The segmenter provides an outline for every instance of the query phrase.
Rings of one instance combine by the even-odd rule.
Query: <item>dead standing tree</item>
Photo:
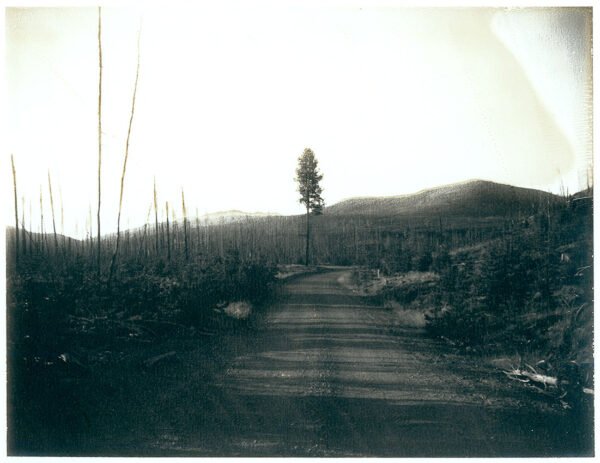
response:
[[[152,203],[151,203],[148,210],[146,220],[144,226],[143,235],[140,241],[140,245],[138,253],[141,257],[141,255],[145,255],[147,258],[150,254],[149,253],[148,245],[146,243],[147,234],[147,230],[149,222],[149,218],[152,210]],[[143,252],[143,247],[145,243],[146,245],[146,250],[147,251]]]
[[[43,205],[43,200],[42,187],[40,184],[40,237],[41,249],[41,253],[43,256],[45,245],[45,231],[44,226]]]
[[[186,263],[189,259],[188,243],[187,228],[187,214],[184,195],[184,192],[183,187],[181,191],[182,201],[183,221],[184,227],[184,231],[185,253],[185,257]]]
[[[170,239],[169,218],[169,207],[168,200],[165,204],[166,212],[166,225],[167,245],[167,259],[170,263],[171,255],[171,243]]]
[[[101,154],[102,150],[102,128],[101,124],[102,92],[102,54],[101,31],[101,7],[98,7],[98,39],[99,61],[99,80],[98,103],[98,196],[97,219],[97,266],[98,278],[101,274],[101,222],[100,218],[101,202],[101,162],[102,158]]]
[[[154,201],[155,221],[155,231],[156,241],[155,245],[156,247],[155,251],[157,256],[159,253],[159,235],[158,214],[157,194],[156,189],[156,181],[154,176],[154,184],[153,197]]]
[[[118,256],[120,240],[120,224],[122,209],[122,205],[124,185],[129,149],[131,131],[135,108],[135,105],[137,90],[139,76],[140,54],[140,48],[141,26],[138,32],[137,45],[137,61],[136,74],[132,100],[131,112],[126,140],[125,154],[121,179],[120,188],[119,204],[117,222],[117,233],[115,250],[112,257],[109,274],[108,282],[110,283],[113,275],[117,257]]]
[[[22,247],[23,255],[27,254],[26,234],[25,225],[25,199],[23,195],[21,198],[22,199],[21,204],[22,204],[21,211],[21,231]],[[17,231],[17,236],[18,234],[18,229]]]
[[[55,248],[55,254],[59,253],[58,252],[58,242],[56,229],[55,218],[55,214],[53,198],[50,172],[48,169],[48,181],[49,193],[51,208],[52,217],[53,233]]]
[[[15,169],[13,156],[11,153],[11,162],[13,178],[14,194],[15,221],[15,232],[16,240],[15,255],[15,259],[16,265],[18,265],[19,255],[19,231],[18,210],[18,206],[16,176],[16,171]]]

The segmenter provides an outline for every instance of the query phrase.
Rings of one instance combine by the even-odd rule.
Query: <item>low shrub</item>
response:
[[[511,233],[476,248],[455,251],[441,261],[446,265],[434,264],[441,278],[435,290],[440,301],[427,316],[427,328],[432,335],[447,338],[463,346],[482,351],[492,351],[512,354],[529,352],[553,366],[549,374],[560,375],[562,370],[593,364],[593,335],[592,228],[588,216],[581,217],[577,210],[566,210],[569,220],[561,215],[561,222],[549,222],[548,218],[535,216],[526,227],[518,228]],[[408,292],[403,298],[413,298]]]
[[[235,255],[220,259],[197,259],[169,264],[159,261],[141,265],[126,259],[117,266],[116,276],[108,286],[105,278],[99,279],[95,270],[84,262],[75,262],[71,265],[50,265],[49,261],[23,258],[18,270],[8,274],[9,348],[22,352],[28,357],[55,356],[83,345],[106,344],[120,337],[153,337],[169,331],[158,328],[160,324],[200,329],[224,329],[224,318],[229,316],[217,309],[230,302],[247,300],[254,308],[253,315],[259,312],[270,297],[275,279],[275,267],[260,261],[242,261]]]

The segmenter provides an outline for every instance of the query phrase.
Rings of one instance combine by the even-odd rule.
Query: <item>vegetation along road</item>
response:
[[[486,368],[452,351],[446,345],[427,337],[419,328],[401,327],[390,330],[390,312],[383,308],[369,305],[340,283],[346,271],[339,271],[301,276],[287,283],[284,296],[269,314],[255,344],[233,358],[215,380],[213,394],[218,396],[219,410],[204,426],[200,433],[190,431],[173,439],[166,438],[158,445],[166,453],[258,456],[263,455],[315,456],[494,456],[571,455],[590,451],[573,432],[574,424],[541,395],[535,395],[492,368]]]

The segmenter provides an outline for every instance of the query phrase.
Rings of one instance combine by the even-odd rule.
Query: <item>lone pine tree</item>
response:
[[[305,148],[303,153],[298,159],[298,166],[296,170],[296,176],[295,180],[298,184],[298,191],[300,195],[299,203],[306,205],[306,246],[305,265],[309,266],[310,214],[318,215],[322,213],[324,200],[321,196],[323,190],[319,184],[323,177],[318,168],[318,163],[313,151],[309,148]]]

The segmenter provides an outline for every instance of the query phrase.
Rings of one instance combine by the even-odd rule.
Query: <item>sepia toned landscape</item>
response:
[[[10,188],[10,215],[6,223],[7,444],[9,456],[202,457],[589,457],[594,455],[593,175],[591,157],[591,8],[505,9],[327,8],[276,9],[256,6],[248,10],[133,11],[116,8],[6,8],[10,150],[5,158]],[[296,90],[274,81],[263,88],[257,82],[290,71],[286,64],[311,56],[327,70],[360,69],[345,82],[327,77],[298,77]],[[522,53],[547,49],[558,70],[551,80],[566,93],[548,91],[553,84],[539,80]],[[164,53],[187,57],[178,78],[149,76]],[[398,95],[371,84],[381,76],[398,77],[410,72]],[[228,55],[250,51],[243,72],[226,72]],[[535,43],[522,25],[532,24],[555,40]],[[455,40],[455,67],[435,62]],[[411,20],[431,29],[427,38],[409,29],[396,33]],[[563,56],[580,59],[572,68],[559,67]],[[528,72],[499,71],[515,61]],[[420,111],[405,103],[421,94]],[[195,20],[213,24],[214,29],[194,28]],[[244,23],[245,14],[265,29]],[[305,42],[304,31],[313,31],[313,42]],[[463,94],[465,104],[449,105]],[[435,102],[424,95],[447,95]],[[336,94],[345,85],[354,90]]]

